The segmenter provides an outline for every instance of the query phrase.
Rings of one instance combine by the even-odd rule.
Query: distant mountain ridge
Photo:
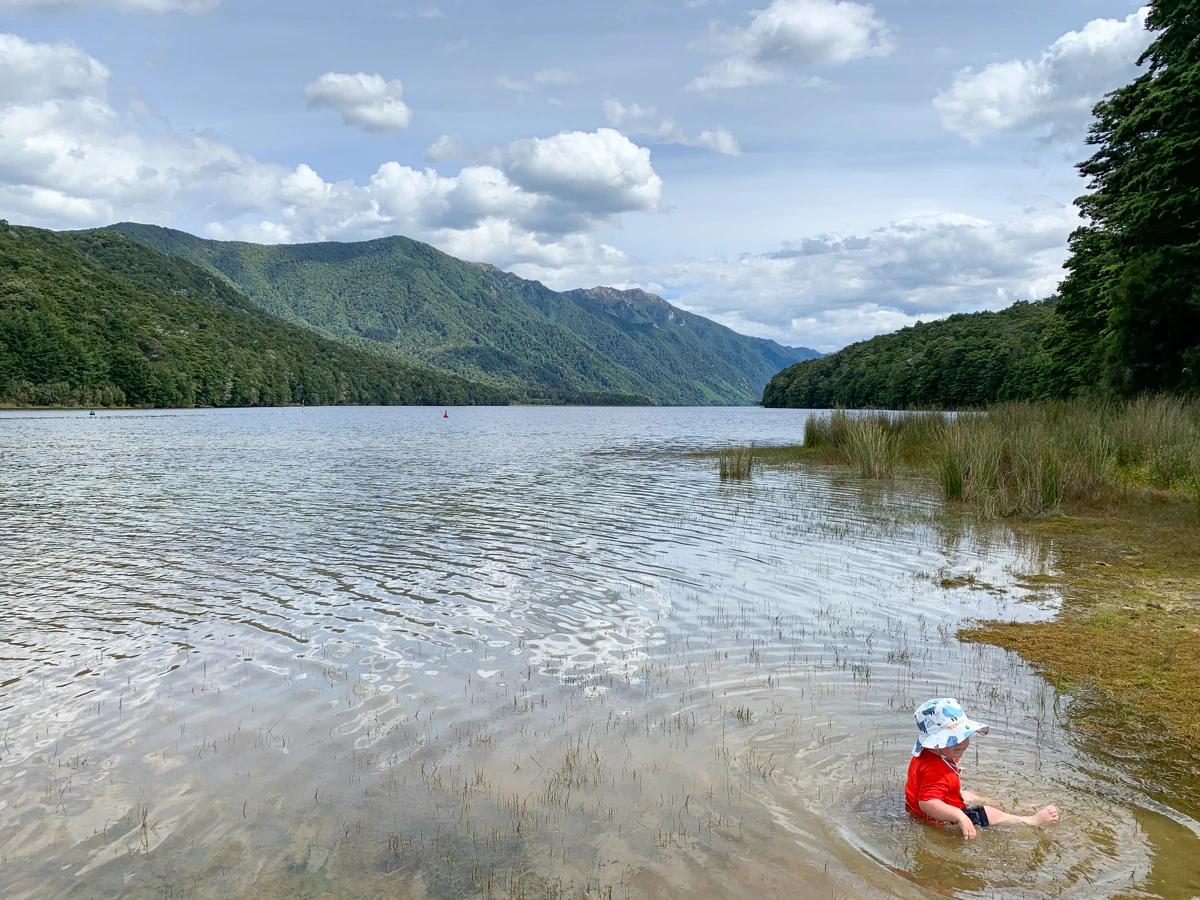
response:
[[[147,406],[158,407],[377,404],[497,404],[534,399],[564,402],[623,402],[624,398],[513,394],[428,367],[368,353],[272,316],[255,306],[224,281],[186,261],[161,253],[114,231],[59,233],[0,222],[0,406]]]
[[[564,292],[581,304],[598,304],[610,315],[628,321],[653,324],[663,328],[670,325],[689,326],[702,332],[713,327],[729,331],[711,320],[678,308],[657,295],[636,288],[623,290],[609,287],[597,287],[589,289],[578,289]],[[784,346],[772,340],[747,336],[733,332],[747,341],[780,369],[800,361],[821,358],[824,354],[810,348]]]
[[[638,395],[670,405],[756,404],[768,380],[783,367],[821,354],[742,335],[703,317],[688,313],[647,292],[598,288],[562,293],[486,264],[464,262],[417,241],[397,236],[361,242],[272,245],[207,240],[160,226],[121,223],[110,227],[152,248],[189,261],[230,283],[261,309],[336,338],[511,391],[532,385],[540,390]]]

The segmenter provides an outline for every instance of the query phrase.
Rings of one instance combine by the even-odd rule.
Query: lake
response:
[[[363,408],[0,414],[0,897],[20,898],[428,898],[1163,897],[1199,897],[1200,824],[1152,798],[1069,727],[1069,702],[1011,653],[957,641],[958,625],[970,618],[1037,619],[1053,615],[1058,598],[1018,575],[1054,571],[1054,546],[945,511],[931,484],[873,483],[819,467],[757,472],[748,483],[721,483],[713,460],[695,454],[733,441],[798,442],[806,414],[792,410],[510,407],[450,409]],[[1064,818],[1049,830],[989,829],[976,841],[910,820],[901,797],[920,701],[954,695],[993,730],[967,751],[963,784],[1008,808],[1055,801]]]

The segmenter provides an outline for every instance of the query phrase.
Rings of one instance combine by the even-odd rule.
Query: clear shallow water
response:
[[[83,415],[2,414],[0,431],[0,896],[25,897],[842,897],[1197,897],[1197,823],[1141,794],[1061,728],[1064,701],[1009,653],[956,642],[955,628],[966,617],[1038,618],[1052,613],[1053,598],[1026,595],[1011,576],[1053,564],[1044,548],[947,516],[920,485],[873,485],[819,471],[761,472],[750,485],[721,485],[711,461],[677,454],[730,441],[796,441],[804,416],[791,410],[452,409],[303,409]],[[968,755],[966,785],[1006,806],[1057,801],[1064,822],[1044,832],[991,829],[975,844],[909,821],[900,798],[917,702],[951,693],[995,730]],[[997,590],[941,589],[941,575],[968,573]]]

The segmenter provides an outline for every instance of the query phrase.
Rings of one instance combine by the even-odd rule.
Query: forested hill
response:
[[[1052,303],[1019,303],[1002,311],[952,315],[945,320],[921,324],[854,344],[828,356],[794,365],[774,376],[763,393],[763,406],[800,408],[869,407],[892,409],[925,408],[951,409],[985,406],[994,402],[1031,399],[1044,393],[1049,363],[1044,340],[1055,319]]]
[[[134,405],[182,407],[305,404],[448,404],[509,402],[510,395],[455,375],[362,352],[262,312],[225,283],[193,265],[158,252],[112,231],[57,233],[0,222],[0,404],[73,406]]]
[[[1048,304],[1020,304],[1002,312],[959,316],[858,343],[818,362],[797,365],[777,375],[763,392],[765,405],[798,407],[867,406],[900,408],[981,406],[996,401],[1093,396],[1117,399],[1157,392],[1200,395],[1200,148],[1200,2],[1196,0],[1149,0],[1146,26],[1154,39],[1138,61],[1142,73],[1095,105],[1087,140],[1093,154],[1076,167],[1087,180],[1087,192],[1075,201],[1084,221],[1069,238],[1065,277]]]
[[[262,309],[342,340],[365,342],[507,390],[522,390],[528,384],[544,390],[587,391],[643,395],[665,404],[748,404],[757,402],[768,379],[783,366],[813,354],[750,338],[653,298],[667,312],[665,316],[631,316],[589,292],[561,293],[487,265],[464,262],[421,243],[398,236],[363,242],[265,246],[250,243],[203,240],[180,231],[125,222],[111,227],[153,248],[188,260],[229,281]]]

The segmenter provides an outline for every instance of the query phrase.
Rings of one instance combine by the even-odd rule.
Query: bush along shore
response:
[[[1148,396],[1123,404],[1080,401],[1010,404],[961,415],[832,411],[808,416],[803,446],[758,448],[746,468],[803,462],[849,467],[866,478],[919,477],[934,482],[949,506],[984,519],[1004,519],[1018,534],[1040,538],[1053,547],[1057,574],[1028,576],[1028,588],[1055,591],[1064,601],[1056,619],[1042,623],[978,622],[960,632],[960,638],[1016,651],[1051,682],[1072,694],[1072,718],[1106,747],[1123,748],[1147,740],[1162,752],[1129,756],[1153,768],[1137,773],[1166,790],[1171,778],[1185,777],[1192,814],[1200,814],[1195,780],[1200,771],[1200,755],[1192,748],[1200,738],[1200,401]],[[946,589],[975,587],[971,582],[945,581]]]

